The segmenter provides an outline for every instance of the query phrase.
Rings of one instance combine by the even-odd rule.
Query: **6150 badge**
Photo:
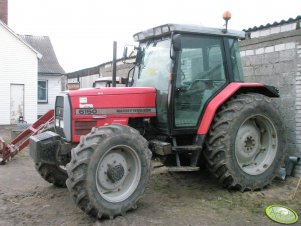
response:
[[[93,108],[83,108],[81,109],[76,109],[76,114],[79,115],[91,115],[99,113],[97,111],[97,109]]]

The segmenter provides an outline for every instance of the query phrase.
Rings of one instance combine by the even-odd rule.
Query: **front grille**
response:
[[[89,133],[93,127],[96,127],[97,123],[97,121],[75,121],[75,135],[85,135]]]

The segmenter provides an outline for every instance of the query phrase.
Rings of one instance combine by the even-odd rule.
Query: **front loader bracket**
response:
[[[21,133],[13,140],[12,140],[10,144],[6,144],[6,143],[0,136],[0,164],[5,164],[8,160],[12,158],[18,153],[28,146],[29,142],[29,137],[38,133],[48,126],[54,119],[54,110],[52,109],[42,116],[35,122],[29,127]]]

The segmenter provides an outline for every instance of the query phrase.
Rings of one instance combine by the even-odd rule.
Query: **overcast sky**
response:
[[[220,27],[225,23],[222,19],[222,14],[225,10],[229,10],[232,14],[232,18],[229,23],[229,28],[240,30],[255,26],[264,25],[292,17],[294,18],[301,14],[301,0],[227,0],[186,0],[182,1],[172,0],[153,0],[149,1],[141,0],[106,0],[12,0],[8,0],[9,5],[8,20],[8,26],[18,34],[39,35],[45,35],[50,37],[60,64],[64,68],[66,72],[70,72],[98,65],[105,62],[112,60],[112,44],[114,40],[118,42],[118,57],[121,57],[122,51],[124,45],[133,43],[132,35],[142,30],[165,23],[179,23],[200,24],[205,26]]]

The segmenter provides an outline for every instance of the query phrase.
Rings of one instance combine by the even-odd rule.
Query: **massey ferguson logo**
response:
[[[117,113],[147,113],[151,112],[151,108],[140,108],[142,109],[138,108],[127,108],[125,109],[116,109]]]

